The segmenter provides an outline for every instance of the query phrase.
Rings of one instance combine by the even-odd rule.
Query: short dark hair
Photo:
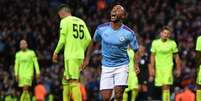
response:
[[[65,9],[65,11],[70,12],[71,12],[71,10],[69,6],[70,5],[65,4],[61,4],[57,7],[57,11],[58,13],[61,9]]]
[[[161,31],[166,30],[170,31],[170,33],[173,33],[173,28],[169,26],[163,26],[161,30]]]

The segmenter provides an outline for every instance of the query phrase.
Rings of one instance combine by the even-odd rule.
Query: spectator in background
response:
[[[80,89],[82,96],[82,101],[87,101],[87,94],[85,86],[81,83],[80,84]]]
[[[97,5],[97,10],[100,10],[98,11],[105,9],[106,7],[106,5],[105,0],[98,0]]]
[[[195,96],[193,92],[187,87],[185,87],[183,91],[183,92],[176,94],[175,101],[195,101]]]
[[[192,91],[189,87],[192,82],[192,79],[187,76],[185,76],[181,83],[182,87],[184,87],[184,90],[179,93],[177,93],[175,97],[175,101],[197,101],[195,99],[195,95],[193,91],[192,93]]]
[[[35,86],[34,93],[36,100],[37,101],[45,101],[46,91],[44,86],[40,80],[39,80],[37,85]]]
[[[138,33],[139,38],[146,42],[146,46],[149,53],[151,41],[157,37],[157,33],[162,25],[169,25],[174,28],[173,39],[177,42],[179,50],[179,54],[183,62],[182,64],[183,70],[190,70],[193,77],[196,78],[194,74],[196,69],[195,62],[195,58],[196,52],[194,49],[195,45],[195,41],[201,33],[201,19],[200,15],[201,11],[201,0],[105,0],[106,4],[106,8],[100,11],[97,10],[97,0],[0,0],[0,14],[4,16],[0,16],[0,57],[0,89],[1,95],[0,99],[4,100],[10,89],[16,88],[13,82],[15,78],[13,72],[13,68],[15,53],[19,48],[18,42],[23,38],[28,38],[30,48],[35,50],[38,55],[38,60],[40,64],[41,69],[45,69],[40,74],[47,74],[42,77],[48,77],[52,82],[47,85],[50,85],[50,90],[54,96],[54,101],[62,101],[62,93],[57,93],[62,91],[59,80],[62,78],[63,70],[63,63],[55,64],[51,64],[51,52],[55,46],[55,44],[58,39],[58,34],[57,34],[59,27],[58,18],[54,16],[53,7],[59,2],[64,2],[70,4],[72,8],[74,15],[78,16],[82,18],[86,21],[90,31],[93,32],[95,29],[97,24],[102,23],[107,21],[108,15],[110,11],[111,6],[117,3],[120,4],[125,5],[128,13],[127,19],[125,23],[133,29],[135,28]],[[99,73],[100,69],[95,66],[91,66],[84,72],[89,72],[83,78],[88,78],[86,83],[84,83],[87,88],[88,99],[91,101],[99,101],[100,98],[98,90],[99,86]],[[152,93],[157,99],[160,94],[156,93]],[[60,55],[58,59],[62,61],[63,57]],[[157,91],[154,89],[149,91],[152,92]],[[18,96],[21,90],[17,90]],[[130,26],[136,25],[133,27]],[[99,61],[96,63],[99,64]],[[97,56],[93,57],[96,58]],[[10,83],[8,82],[13,81]]]

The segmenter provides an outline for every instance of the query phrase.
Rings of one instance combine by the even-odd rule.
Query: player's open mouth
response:
[[[116,17],[115,13],[114,15],[113,13],[111,16],[112,19],[115,19]]]

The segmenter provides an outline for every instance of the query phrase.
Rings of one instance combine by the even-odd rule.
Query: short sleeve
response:
[[[19,53],[16,53],[15,58],[15,62],[18,62],[19,60]]]
[[[86,39],[87,41],[91,41],[91,36],[89,31],[85,23],[84,25],[84,31],[86,34]]]
[[[155,39],[152,43],[151,47],[151,51],[152,53],[156,53],[156,42]]]
[[[62,19],[60,22],[60,34],[61,34],[65,35],[67,32],[67,20],[66,19]]]
[[[84,36],[85,40],[82,41],[84,41],[83,45],[84,43],[84,48],[88,47],[89,44],[91,40],[91,36],[89,31],[85,23],[84,24],[84,31],[85,35]]]
[[[98,42],[96,41],[101,41],[102,40],[101,36],[101,32],[100,28],[97,27],[96,31],[95,32],[93,37],[93,41]]]
[[[172,45],[172,49],[173,53],[177,53],[178,51],[177,45],[175,41],[173,41]]]
[[[36,58],[36,55],[34,51],[32,51],[32,57],[35,58]]]
[[[134,33],[131,33],[130,37],[129,35],[130,45],[131,47],[134,52],[136,52],[137,51],[139,47],[138,44],[137,39]]]

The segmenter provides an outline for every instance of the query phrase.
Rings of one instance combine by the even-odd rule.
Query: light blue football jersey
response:
[[[132,49],[136,52],[138,49],[138,45],[136,37],[135,32],[126,26],[127,25],[122,24],[122,25],[119,29],[115,30],[112,28],[111,23],[112,22],[107,22],[109,23],[102,24],[98,26],[95,32],[93,39],[96,42],[101,42],[102,61],[102,65],[108,67],[115,67],[123,65],[127,65],[129,62],[129,58],[127,52],[128,45],[130,45]]]

